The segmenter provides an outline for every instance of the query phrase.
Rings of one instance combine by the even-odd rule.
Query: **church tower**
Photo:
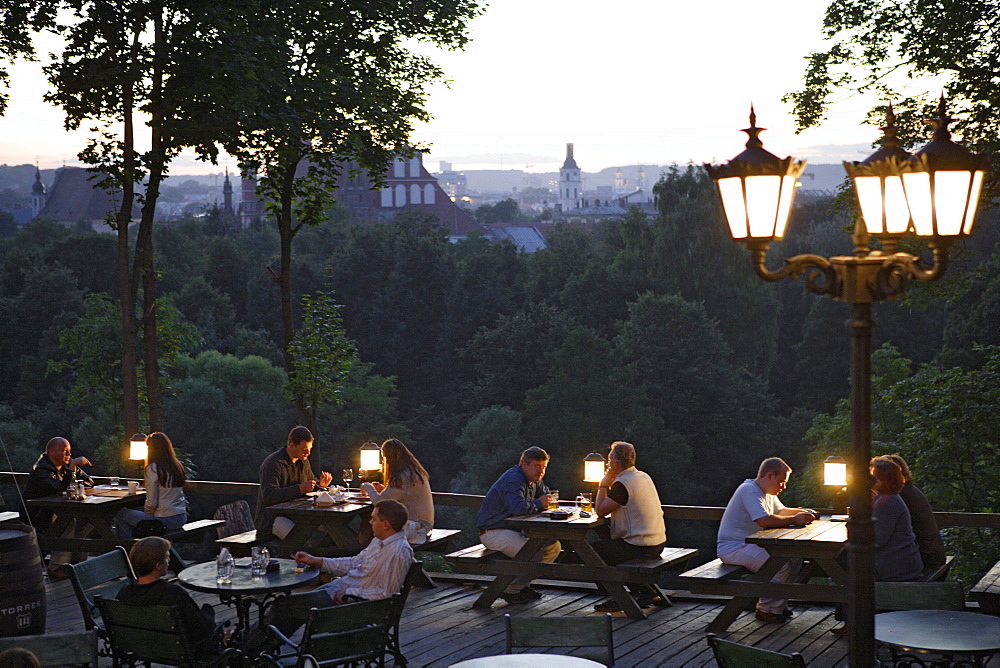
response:
[[[36,170],[35,181],[32,187],[32,218],[37,217],[45,205],[45,201],[46,189],[44,185],[41,181],[40,172],[36,163]]]
[[[228,166],[225,172],[225,176],[223,188],[224,202],[224,211],[227,216],[234,216],[233,199],[233,188],[228,173]]]
[[[583,191],[583,187],[580,169],[574,158],[574,143],[566,143],[566,158],[560,170],[559,191],[559,202],[563,213],[580,207]]]

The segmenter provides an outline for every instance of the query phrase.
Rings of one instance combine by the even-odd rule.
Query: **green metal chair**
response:
[[[399,596],[393,598],[396,602],[393,612],[386,651],[393,655],[395,665],[404,667],[408,664],[401,650],[399,636],[399,629],[401,618],[410,590],[425,578],[422,567],[422,562],[414,561],[411,565],[400,591]]]
[[[98,664],[97,641],[96,630],[92,630],[62,633],[49,633],[41,635],[6,637],[0,638],[0,651],[15,648],[26,649],[33,653],[41,666],[92,666],[96,668]]]
[[[99,612],[96,606],[95,597],[115,598],[119,590],[125,585],[137,581],[124,548],[119,546],[109,551],[76,564],[69,564],[70,579],[80,607],[86,630],[95,630],[101,642],[100,656],[111,656],[107,636],[104,627],[98,620]]]
[[[506,646],[506,653],[511,655],[513,648],[536,647],[603,647],[602,651],[594,654],[581,654],[580,656],[602,663],[607,666],[614,666],[614,647],[611,615],[607,614],[601,617],[592,616],[570,617],[513,617],[505,614]]]
[[[922,609],[934,609],[960,611],[965,610],[964,589],[962,583],[958,581],[948,582],[875,582],[875,609],[879,611],[896,611]]]
[[[177,609],[172,606],[141,606],[129,605],[117,600],[97,596],[96,600],[110,643],[115,665],[125,664],[131,666],[137,662],[161,664],[175,666],[221,666],[242,656],[242,652],[234,648],[223,650],[216,644],[203,642],[196,646],[184,630]]]
[[[805,668],[806,664],[801,654],[797,652],[790,655],[763,649],[719,638],[714,633],[708,633],[706,637],[720,668]]]
[[[310,609],[309,614],[301,640],[297,645],[272,625],[267,627],[268,633],[292,651],[260,655],[261,663],[266,666],[308,668],[312,666],[371,665],[384,666],[390,630],[400,597],[398,593],[391,598]]]

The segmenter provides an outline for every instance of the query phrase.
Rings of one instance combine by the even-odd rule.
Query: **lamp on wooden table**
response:
[[[824,462],[824,485],[829,486],[834,486],[838,488],[833,495],[833,512],[837,515],[845,515],[847,512],[847,462],[841,457],[837,455],[833,455],[826,458]]]
[[[605,474],[605,459],[599,452],[591,452],[584,458],[584,482],[595,483],[600,483]]]
[[[148,447],[146,441],[147,437],[146,434],[140,432],[133,435],[130,439],[130,443],[128,459],[138,461],[138,478],[143,479],[143,472],[148,454]]]
[[[371,440],[361,445],[360,452],[359,480],[373,480],[376,476],[377,472],[381,470],[381,451],[379,445]]]

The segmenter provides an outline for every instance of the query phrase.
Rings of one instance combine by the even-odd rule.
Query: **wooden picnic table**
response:
[[[559,508],[570,513],[569,518],[562,520],[550,519],[547,511],[533,515],[508,517],[505,521],[509,528],[521,531],[529,539],[513,559],[497,559],[482,564],[480,572],[496,576],[491,584],[486,588],[473,605],[474,608],[489,608],[516,577],[542,578],[595,583],[602,587],[631,619],[645,619],[646,615],[625,588],[626,583],[635,581],[635,574],[627,569],[607,565],[585,538],[590,531],[609,522],[595,514],[582,518],[574,507]],[[559,540],[565,550],[575,552],[583,563],[542,563],[530,560],[550,540]],[[682,550],[689,560],[692,550]]]
[[[745,539],[747,543],[757,544],[768,551],[769,557],[762,567],[748,581],[732,580],[725,582],[727,592],[734,596],[720,612],[708,627],[708,631],[715,633],[724,632],[739,615],[758,598],[791,598],[844,604],[848,599],[847,573],[835,559],[847,541],[846,522],[821,518],[807,525],[766,529],[756,532]],[[812,560],[832,581],[830,585],[812,584],[799,582],[779,583],[770,581],[784,564],[795,558]]]
[[[37,538],[42,550],[76,552],[102,553],[126,543],[115,536],[112,525],[115,515],[123,508],[141,507],[145,501],[145,490],[140,490],[131,495],[127,489],[112,489],[108,486],[102,485],[87,490],[87,498],[82,500],[71,500],[61,495],[57,495],[25,500],[27,508],[48,508],[54,512],[54,518],[47,530]],[[76,520],[75,537],[63,537],[70,524]]]
[[[298,550],[304,549],[317,556],[348,556],[359,553],[362,548],[357,533],[350,525],[355,518],[360,518],[361,523],[366,522],[373,506],[370,501],[353,495],[343,502],[326,507],[314,505],[313,496],[303,498],[270,506],[266,509],[275,516],[285,517],[294,522],[295,526],[279,544],[279,550],[291,554]]]

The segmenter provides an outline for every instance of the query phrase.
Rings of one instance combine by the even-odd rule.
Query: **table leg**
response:
[[[472,608],[489,608],[510,584],[517,578],[513,575],[497,575],[473,604]],[[541,538],[529,538],[527,542],[515,556],[513,561],[530,561],[547,541]]]
[[[604,588],[612,598],[631,619],[646,619],[646,615],[622,583],[614,582],[601,582],[597,583]],[[586,540],[563,540],[564,544],[578,554],[585,565],[605,568],[609,567]]]
[[[724,633],[737,618],[743,610],[749,607],[756,599],[752,597],[733,597],[723,608],[707,628],[707,632],[718,633]],[[771,580],[789,558],[771,556],[750,580],[756,582],[766,582]]]

